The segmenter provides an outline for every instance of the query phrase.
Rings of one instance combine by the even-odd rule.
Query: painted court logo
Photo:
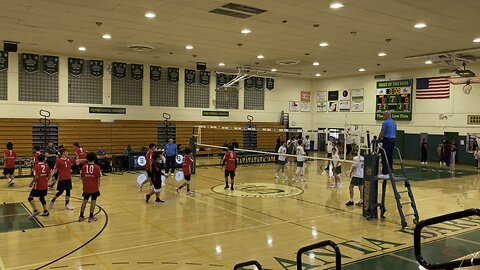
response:
[[[264,198],[272,198],[289,197],[299,195],[304,192],[301,188],[290,186],[277,184],[265,183],[246,183],[244,184],[235,184],[235,191],[225,190],[223,185],[214,186],[212,189],[213,192],[230,196],[239,197]]]

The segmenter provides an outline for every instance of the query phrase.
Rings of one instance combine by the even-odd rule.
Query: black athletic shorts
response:
[[[191,178],[191,174],[187,175],[184,175],[184,179],[188,182],[190,182]]]
[[[232,180],[235,176],[235,171],[231,171],[225,170],[225,178],[228,178],[230,175],[230,177]]]
[[[98,199],[96,198],[100,196],[100,192],[98,191],[94,193],[89,193],[83,192],[82,197],[83,195],[84,200],[89,200],[91,198],[92,201]]]
[[[43,197],[47,196],[48,190],[42,190],[32,189],[29,196],[32,197]]]
[[[155,189],[160,189],[162,186],[162,180],[160,179],[153,181],[153,185]]]
[[[72,188],[72,183],[71,179],[67,179],[69,180],[64,180],[58,181],[57,188],[58,191],[65,190],[71,190]]]
[[[152,174],[152,171],[148,170],[146,171],[147,173],[148,178],[151,178]]]
[[[4,176],[9,175],[14,175],[15,169],[16,168],[4,168],[3,173]]]

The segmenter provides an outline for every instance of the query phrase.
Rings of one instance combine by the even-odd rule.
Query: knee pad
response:
[[[30,202],[33,201],[33,197],[28,197],[28,201]]]
[[[158,189],[153,189],[155,193],[160,193],[161,189],[160,188]]]

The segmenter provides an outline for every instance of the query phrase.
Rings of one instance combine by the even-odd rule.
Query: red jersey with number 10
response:
[[[70,159],[66,158],[59,158],[61,159],[57,159],[55,166],[58,172],[58,180],[61,181],[67,180],[71,180],[71,163]]]
[[[8,169],[13,169],[15,168],[15,164],[17,157],[16,152],[13,150],[9,150],[7,148],[4,152],[4,167]]]
[[[224,157],[224,159],[226,162],[226,170],[229,171],[235,171],[236,167],[237,155],[234,151],[227,151]]]
[[[184,159],[182,166],[182,170],[184,175],[190,175],[191,173],[191,164],[193,163],[193,159],[190,156],[186,155],[185,154]]]
[[[82,168],[81,175],[83,178],[83,191],[86,193],[94,193],[99,191],[99,179],[101,176],[101,171],[99,166],[95,164],[89,163],[85,164],[84,164]]]
[[[33,188],[37,190],[47,190],[48,188],[48,178],[50,174],[50,170],[48,166],[45,163],[41,162],[43,163],[38,163],[34,165],[34,174],[37,179],[35,183]]]

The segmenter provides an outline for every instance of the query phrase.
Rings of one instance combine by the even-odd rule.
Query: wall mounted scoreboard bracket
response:
[[[412,94],[413,82],[412,78],[407,80],[399,80],[385,81],[377,82],[376,88],[376,107],[375,120],[383,120],[383,111],[390,111],[392,114],[392,119],[397,120],[406,120],[410,121],[412,118]]]

